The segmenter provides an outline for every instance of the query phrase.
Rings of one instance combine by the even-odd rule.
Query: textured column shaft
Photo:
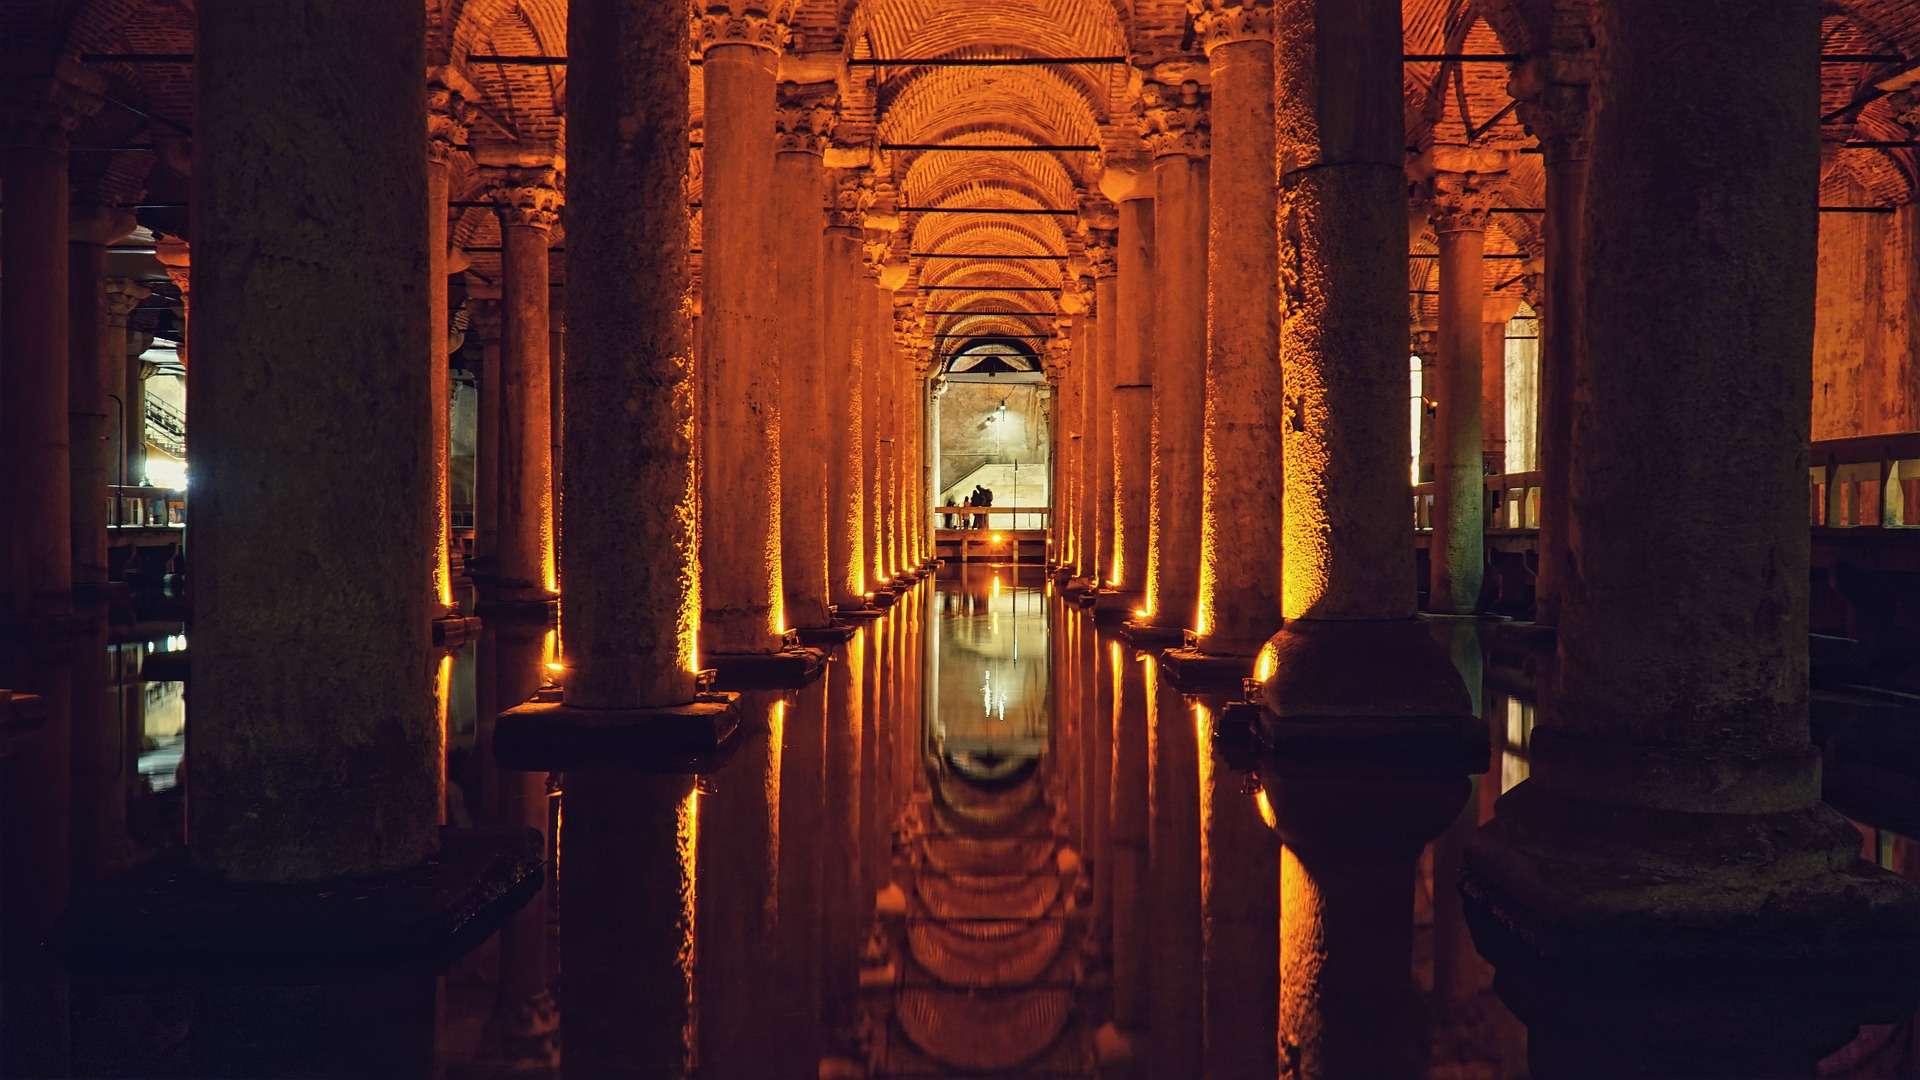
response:
[[[423,9],[399,3],[369,4],[350,21],[291,0],[203,5],[199,11],[195,117],[195,376],[191,384],[195,463],[194,691],[189,706],[190,854],[196,870],[236,882],[286,882],[389,873],[417,865],[435,850],[442,793],[443,735],[430,699],[429,572],[433,493],[428,378],[418,361],[429,349]],[[326,469],[287,470],[325,446]],[[289,129],[325,136],[286,140]]]
[[[65,613],[71,610],[72,562],[68,397],[69,327],[67,156],[64,137],[52,140],[11,133],[0,148],[0,186],[5,189],[7,227],[0,231],[0,279],[12,286],[0,290],[0,431],[0,476],[4,476],[9,511],[0,530],[5,576],[5,615],[16,617]]]
[[[1405,444],[1382,434],[1406,428],[1407,391],[1404,132],[1398,0],[1335,4],[1314,0],[1285,0],[1277,8],[1276,58],[1284,275],[1288,285],[1280,346],[1285,384],[1284,614],[1287,619],[1374,620],[1412,616]]]
[[[1147,606],[1151,624],[1169,628],[1191,628],[1196,621],[1200,571],[1201,494],[1203,479],[1207,337],[1208,164],[1205,158],[1170,152],[1155,160],[1155,314],[1153,370],[1152,546],[1149,555]]]
[[[1067,334],[1066,367],[1062,380],[1059,432],[1060,458],[1056,468],[1060,490],[1061,534],[1065,540],[1059,563],[1077,575],[1086,558],[1083,528],[1083,445],[1086,419],[1085,394],[1087,378],[1080,317],[1076,316]]]
[[[1117,330],[1120,319],[1117,300],[1118,277],[1110,273],[1098,279],[1096,288],[1098,360],[1096,378],[1100,386],[1100,398],[1094,420],[1096,468],[1093,497],[1096,504],[1094,540],[1098,565],[1097,585],[1107,588],[1117,584],[1116,480],[1118,471],[1118,442],[1116,435]]]
[[[146,460],[146,391],[147,365],[133,348],[139,341],[129,340],[125,360],[123,400],[124,410],[122,439],[126,460],[123,483],[137,487],[145,478]]]
[[[827,429],[828,398],[824,350],[824,325],[827,319],[822,212],[825,172],[819,152],[791,151],[775,155],[774,196],[779,240],[777,246],[779,392],[783,427],[779,451],[782,531],[781,550],[786,624],[818,628],[829,623],[827,532],[830,435]]]
[[[504,393],[501,310],[497,288],[468,286],[469,332],[480,345],[479,391],[476,411],[474,505],[474,561],[480,569],[490,568],[498,541],[499,447],[500,403]]]
[[[550,538],[547,545],[552,561],[548,584],[557,591],[561,580],[560,549],[563,526],[562,517],[564,484],[563,471],[564,439],[564,372],[566,364],[564,291],[550,290],[548,350],[550,399],[550,452],[549,457],[551,504],[548,516]]]
[[[729,42],[708,47],[702,67],[706,107],[703,160],[703,282],[701,530],[702,649],[713,653],[765,653],[781,648],[783,589],[779,548],[781,529],[779,362],[777,346],[772,192],[776,54],[769,49]]]
[[[885,547],[884,410],[884,373],[889,370],[891,341],[892,311],[890,292],[882,287],[877,280],[869,278],[864,287],[866,358],[862,373],[861,393],[864,413],[862,456],[863,474],[866,478],[866,527],[867,565],[866,582],[869,590],[889,578]]]
[[[1117,251],[1115,388],[1113,405],[1115,453],[1115,588],[1124,593],[1143,593],[1146,586],[1151,534],[1152,360],[1155,281],[1155,203],[1151,198],[1121,201]]]
[[[1280,626],[1281,602],[1283,388],[1279,356],[1279,312],[1277,198],[1274,159],[1273,47],[1270,37],[1253,36],[1216,43],[1207,50],[1212,76],[1212,155],[1209,163],[1208,318],[1198,647],[1213,654],[1253,655]]]
[[[1506,387],[1505,368],[1507,321],[1485,321],[1482,328],[1481,417],[1483,471],[1487,476],[1505,473],[1506,445]]]
[[[551,421],[548,301],[549,230],[545,227],[503,223],[501,230],[503,253],[501,371],[497,420],[498,492],[497,548],[490,572],[497,598],[504,600],[538,600],[550,594],[552,560]]]
[[[1440,228],[1439,387],[1437,398],[1433,527],[1430,551],[1429,611],[1444,614],[1471,614],[1476,610],[1483,577],[1484,555],[1484,483],[1482,477],[1481,384],[1484,290],[1484,220],[1476,227],[1465,222]]]
[[[570,84],[579,95],[570,106],[569,242],[571,249],[568,320],[574,352],[566,370],[567,563],[572,583],[561,617],[569,673],[565,701],[572,707],[623,708],[678,705],[693,699],[699,603],[695,537],[693,357],[688,224],[682,184],[688,161],[689,72],[684,49],[685,11],[654,5],[581,5],[569,22]],[[574,1031],[569,1011],[569,1064]]]
[[[887,579],[897,576],[901,569],[897,522],[899,487],[897,443],[899,439],[899,368],[903,362],[897,340],[890,331],[881,334],[882,366],[878,373],[877,462],[876,475],[880,485],[880,517],[879,528],[883,574]],[[892,290],[882,290],[884,309],[890,321],[894,314]]]
[[[836,227],[826,230],[825,278],[827,282],[826,367],[827,502],[829,601],[842,609],[863,608],[866,577],[865,494],[868,477],[863,461],[865,417],[861,392],[866,355],[862,299],[867,292],[861,273],[860,231],[849,227]]]
[[[448,216],[449,182],[447,161],[429,156],[426,175],[429,272],[428,277],[429,343],[424,359],[430,391],[429,420],[432,452],[433,514],[431,538],[434,548],[428,585],[433,601],[439,605],[438,615],[451,611],[453,600],[450,548],[452,526],[450,375],[448,364],[449,318],[448,277]]]

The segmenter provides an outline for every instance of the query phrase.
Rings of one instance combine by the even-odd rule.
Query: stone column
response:
[[[126,455],[125,483],[136,487],[145,479],[146,461],[146,381],[156,370],[155,365],[140,358],[152,338],[151,334],[143,334],[138,337],[129,334],[126,346],[124,391],[123,398],[125,410],[122,438]]]
[[[69,315],[69,356],[67,404],[71,459],[70,493],[71,507],[70,538],[71,570],[75,587],[95,593],[108,582],[107,530],[109,502],[108,487],[113,481],[112,403],[108,399],[118,388],[124,355],[124,324],[131,302],[120,309],[118,331],[109,325],[109,295],[105,269],[105,246],[131,233],[136,225],[131,214],[103,206],[74,207],[71,215],[68,252]]]
[[[373,4],[345,21],[295,3],[207,5],[198,18],[194,251],[201,300],[194,325],[195,578],[189,855],[197,871],[233,883],[287,883],[392,873],[419,865],[437,849],[444,746],[431,698],[429,581],[433,498],[428,380],[421,364],[431,337],[427,304],[394,302],[427,294],[424,15],[418,7]],[[328,139],[264,139],[262,131],[297,130],[327,117]],[[287,469],[320,447],[327,453],[326,469]]]
[[[1102,181],[1102,190],[1119,205],[1119,228],[1117,234],[1113,421],[1115,433],[1115,533],[1114,600],[1102,614],[1130,618],[1145,594],[1150,545],[1151,483],[1152,368],[1155,282],[1155,208],[1151,170],[1144,168],[1123,172],[1109,164]]]
[[[862,371],[863,433],[863,474],[867,479],[866,506],[868,567],[866,576],[868,591],[875,591],[889,582],[890,572],[886,558],[884,443],[885,418],[883,414],[885,373],[890,370],[893,308],[890,291],[879,282],[880,271],[869,258],[870,276],[865,290],[867,359]]]
[[[99,89],[97,75],[63,67],[55,75],[11,80],[4,116],[0,116],[0,186],[5,189],[7,226],[0,234],[0,278],[12,286],[0,291],[0,448],[0,479],[4,479],[9,511],[0,532],[6,618],[57,615],[71,611],[73,596],[68,396],[69,332],[68,285],[68,132],[101,104],[90,92]]]
[[[1102,559],[1099,551],[1097,533],[1099,476],[1101,472],[1100,431],[1107,396],[1101,393],[1099,338],[1100,325],[1093,281],[1090,277],[1082,281],[1081,296],[1086,311],[1076,318],[1076,363],[1083,373],[1081,379],[1080,459],[1077,479],[1078,545],[1076,576],[1084,580],[1086,589],[1097,588],[1101,574]]]
[[[1095,378],[1099,388],[1099,401],[1093,421],[1095,440],[1095,484],[1092,495],[1095,505],[1094,547],[1097,560],[1096,588],[1117,587],[1117,540],[1116,489],[1121,441],[1131,437],[1130,433],[1116,428],[1116,397],[1118,362],[1118,329],[1122,318],[1117,298],[1116,246],[1117,229],[1094,229],[1094,240],[1087,249],[1095,281],[1095,310],[1098,314],[1096,333],[1098,361]],[[1117,224],[1117,217],[1103,219]]]
[[[430,339],[425,359],[431,394],[429,408],[433,458],[434,510],[433,533],[434,554],[428,586],[439,618],[451,613],[455,606],[450,548],[452,531],[449,341],[449,162],[455,147],[467,145],[472,108],[461,91],[449,85],[450,72],[434,72],[427,86],[427,208],[429,273],[428,296]]]
[[[1154,157],[1156,262],[1153,352],[1153,445],[1151,529],[1145,623],[1176,643],[1180,634],[1196,622],[1199,590],[1207,343],[1207,286],[1209,198],[1207,105],[1204,92],[1195,81],[1176,86],[1149,81],[1143,90],[1149,147]]]
[[[828,445],[827,498],[829,601],[842,612],[866,608],[866,489],[870,479],[864,466],[865,414],[861,383],[867,359],[863,298],[868,294],[862,274],[862,176],[852,169],[838,172],[826,233],[824,274],[826,295],[825,406]]]
[[[1807,678],[1807,479],[1816,270],[1820,5],[1808,0],[1763,5],[1715,0],[1680,7],[1651,0],[1620,0],[1599,7],[1580,355],[1600,360],[1584,369],[1572,428],[1568,547],[1578,572],[1561,594],[1551,683],[1531,745],[1531,778],[1506,794],[1468,850],[1464,887],[1478,947],[1496,964],[1500,992],[1527,1027],[1533,1075],[1807,1075],[1860,1024],[1910,1016],[1920,944],[1920,897],[1911,883],[1858,859],[1859,834],[1822,802],[1818,750],[1809,742]],[[1645,482],[1649,475],[1687,476],[1686,512],[1648,529]],[[1714,281],[1712,305],[1647,303]],[[1714,551],[1711,560],[1672,560],[1672,550]]]
[[[1198,649],[1208,654],[1252,657],[1280,625],[1283,388],[1279,360],[1279,285],[1274,128],[1272,0],[1208,0],[1194,19],[1210,64],[1213,154],[1209,162],[1208,320],[1199,580]]]
[[[498,421],[494,438],[498,469],[496,546],[488,574],[488,599],[497,603],[532,603],[537,611],[554,596],[551,442],[551,367],[549,333],[549,241],[560,214],[560,176],[555,166],[511,148],[481,150],[482,161],[511,159],[515,163],[492,169],[490,193],[499,217],[502,253],[500,372],[490,385],[497,390],[497,409],[483,414]]]
[[[562,579],[561,562],[561,537],[564,529],[563,514],[564,477],[562,468],[564,449],[563,433],[565,405],[563,386],[566,360],[565,295],[563,290],[550,288],[548,350],[550,397],[550,486],[552,495],[550,544],[553,561],[551,580],[557,592]]]
[[[730,6],[709,5],[696,30],[705,90],[703,189],[704,315],[700,394],[702,413],[701,523],[702,649],[712,654],[767,654],[782,649],[784,588],[781,563],[780,390],[773,204],[776,64],[789,32],[785,23],[741,2]]]
[[[1580,328],[1584,319],[1585,282],[1579,277],[1586,244],[1586,185],[1590,152],[1588,86],[1592,76],[1588,28],[1578,8],[1555,12],[1551,50],[1529,59],[1512,81],[1520,118],[1539,139],[1546,173],[1543,231],[1546,249],[1542,301],[1534,312],[1541,318],[1537,458],[1541,479],[1535,621],[1543,625],[1557,625],[1562,593],[1573,570],[1568,542],[1574,386],[1582,368]]]
[[[110,415],[121,427],[111,438],[111,448],[119,452],[121,461],[109,463],[109,483],[117,486],[136,485],[144,471],[144,378],[140,370],[142,363],[130,351],[140,342],[128,333],[129,320],[140,301],[151,295],[151,290],[133,279],[111,277],[105,281],[107,330],[101,346],[107,353],[105,363],[108,394],[120,400],[117,409],[109,401]],[[133,390],[138,387],[138,403]]]
[[[1400,0],[1278,0],[1275,47],[1284,309],[1280,346],[1286,389],[1282,425],[1285,446],[1283,624],[1255,663],[1264,685],[1262,781],[1282,841],[1280,1054],[1301,1076],[1413,1076],[1409,1042],[1387,1034],[1409,1031],[1412,885],[1420,849],[1455,817],[1468,792],[1467,774],[1485,768],[1485,728],[1446,652],[1415,617],[1405,440],[1407,418],[1406,237]]]
[[[1429,218],[1438,237],[1440,255],[1439,356],[1435,455],[1436,467],[1428,610],[1456,616],[1477,612],[1485,562],[1481,379],[1485,289],[1483,257],[1486,223],[1495,198],[1491,178],[1473,173],[1443,173],[1436,177]]]
[[[1486,300],[1482,326],[1481,414],[1483,472],[1487,477],[1506,473],[1506,339],[1509,322],[1517,311],[1518,300],[1491,295]]]
[[[828,316],[822,208],[827,189],[823,156],[836,119],[837,91],[833,84],[805,84],[780,83],[776,118],[773,198],[777,228],[777,346],[782,434],[779,454],[782,534],[781,551],[786,625],[807,628],[829,625],[828,493],[830,437],[827,418],[829,390],[824,325]]]
[[[1084,561],[1081,507],[1082,501],[1082,446],[1086,413],[1084,401],[1087,378],[1085,359],[1083,321],[1084,299],[1076,290],[1062,295],[1062,306],[1075,314],[1056,321],[1062,375],[1056,425],[1059,454],[1055,469],[1058,480],[1060,527],[1055,534],[1061,538],[1061,549],[1056,560],[1062,573],[1069,577],[1077,575],[1077,567]]]
[[[477,573],[490,571],[498,541],[500,401],[504,393],[503,385],[502,338],[503,321],[499,285],[471,281],[467,287],[467,309],[469,313],[469,334],[479,342],[481,355],[477,383],[478,390],[475,453],[473,564]]]

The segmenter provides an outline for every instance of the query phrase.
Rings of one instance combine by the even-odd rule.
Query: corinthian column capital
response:
[[[105,279],[104,288],[106,303],[106,313],[108,324],[116,329],[124,329],[132,312],[141,300],[151,295],[151,289],[133,279],[121,277]]]
[[[1187,7],[1191,16],[1195,35],[1206,53],[1211,54],[1216,47],[1245,41],[1271,41],[1274,33],[1274,13],[1272,0],[1187,0]]]
[[[80,121],[98,112],[104,105],[105,80],[96,72],[62,61],[51,72],[0,80],[0,101],[4,101],[4,108],[0,108],[0,136],[9,146],[65,149],[68,136]]]
[[[788,46],[792,37],[790,25],[793,5],[792,0],[736,0],[706,4],[705,11],[695,11],[693,32],[695,52],[702,55],[710,48],[725,45],[745,45],[780,52]]]
[[[427,116],[428,160],[434,163],[445,163],[456,148],[464,148],[468,142],[474,109],[462,92],[437,81],[430,81],[427,88]]]
[[[518,226],[549,230],[557,223],[563,201],[563,175],[556,167],[548,165],[533,165],[488,169],[488,193],[503,226]]]
[[[840,170],[833,180],[828,209],[828,226],[837,228],[864,229],[868,210],[874,202],[871,174],[865,170],[848,169]]]
[[[823,155],[838,123],[838,89],[833,83],[803,84],[783,81],[779,84],[775,120],[775,153],[794,152]]]
[[[1154,158],[1178,155],[1203,159],[1209,154],[1210,140],[1206,93],[1196,81],[1188,80],[1177,86],[1156,82],[1143,83],[1141,94],[1145,122],[1144,138]]]

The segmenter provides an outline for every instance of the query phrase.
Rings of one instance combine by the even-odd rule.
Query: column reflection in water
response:
[[[1113,1026],[1101,1043],[1102,1060],[1117,1061],[1137,1055],[1148,1032],[1148,949],[1151,909],[1148,890],[1149,808],[1149,752],[1147,694],[1147,669],[1153,661],[1111,638],[1105,645],[1114,673],[1116,706],[1112,719],[1113,760],[1109,819],[1112,874]]]
[[[902,772],[885,787],[889,838],[887,882],[869,948],[862,1001],[868,1075],[1087,1074],[1092,1062],[1091,1024],[1081,1023],[1087,889],[1073,838],[1079,826],[1067,761],[1084,757],[1075,726],[1084,718],[1063,719],[1060,707],[1079,709],[1054,683],[1048,603],[1037,572],[1026,582],[1014,568],[964,567],[934,590],[915,590],[901,601],[908,619],[887,619],[876,630],[900,629],[898,677],[876,672],[895,708],[875,725],[895,744]],[[907,629],[921,618],[926,604],[932,641]]]
[[[1146,927],[1150,941],[1149,1058],[1153,1080],[1192,1076],[1204,1050],[1200,874],[1199,773],[1197,733],[1193,714],[1179,691],[1150,661],[1147,668],[1150,833],[1148,858],[1151,917]]]
[[[1249,762],[1227,761],[1215,742],[1217,703],[1196,703],[1192,709],[1197,735],[1200,855],[1199,892],[1203,928],[1205,1044],[1202,1075],[1213,1080],[1277,1076],[1277,1029],[1279,986],[1279,840],[1265,821],[1250,782]]]

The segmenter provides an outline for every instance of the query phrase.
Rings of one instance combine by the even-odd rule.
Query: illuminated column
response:
[[[1057,426],[1060,454],[1056,467],[1060,499],[1062,549],[1056,561],[1063,572],[1072,577],[1083,558],[1081,464],[1083,457],[1086,371],[1083,324],[1084,298],[1077,290],[1062,294],[1062,307],[1074,314],[1056,321],[1062,374]]]
[[[111,324],[109,285],[105,275],[105,246],[131,233],[136,225],[131,215],[108,207],[74,207],[70,223],[68,258],[70,316],[67,403],[71,450],[71,572],[75,586],[96,590],[107,583],[108,486],[112,481],[113,447],[110,394],[117,396],[124,353],[125,315],[137,301],[122,289],[117,328]]]
[[[1264,679],[1262,781],[1281,841],[1280,1052],[1299,1076],[1413,1076],[1408,1042],[1382,1033],[1406,1031],[1411,1005],[1411,902],[1415,865],[1424,844],[1454,818],[1468,791],[1467,775],[1484,768],[1486,731],[1448,654],[1416,618],[1407,483],[1406,213],[1400,0],[1278,0],[1275,12],[1276,107],[1284,299],[1280,346],[1285,381],[1283,626],[1258,657],[1255,673]]]
[[[863,298],[869,293],[862,275],[863,177],[858,171],[840,170],[836,174],[825,239],[826,339],[827,506],[829,577],[829,601],[842,612],[864,608],[867,577],[866,534],[866,493],[870,475],[864,466],[865,413],[861,387],[867,356]]]
[[[1582,367],[1580,328],[1584,319],[1585,283],[1580,275],[1586,244],[1586,187],[1590,151],[1588,86],[1592,78],[1591,34],[1579,9],[1570,7],[1554,13],[1551,49],[1529,59],[1513,78],[1519,116],[1540,141],[1545,172],[1543,297],[1535,312],[1541,321],[1536,467],[1541,473],[1536,591],[1536,623],[1557,625],[1564,583],[1573,570],[1568,542],[1574,386]]]
[[[9,86],[4,117],[0,115],[0,185],[6,192],[6,228],[0,232],[0,277],[11,286],[0,291],[0,439],[0,475],[6,483],[8,512],[0,533],[0,556],[4,556],[5,617],[65,614],[73,607],[68,395],[69,333],[68,286],[69,231],[68,132],[101,104],[91,93],[100,81],[93,73],[63,68],[52,77],[19,80]]]
[[[700,19],[697,35],[705,93],[703,192],[704,313],[699,396],[702,413],[700,527],[703,653],[766,654],[782,648],[782,609],[779,360],[775,324],[777,305],[773,206],[776,93],[775,68],[789,33],[785,22],[738,2],[728,11],[715,4]]]
[[[549,291],[549,320],[548,351],[550,398],[550,484],[552,496],[550,549],[553,562],[551,581],[557,592],[561,580],[560,539],[563,528],[563,497],[564,489],[563,464],[564,444],[563,435],[565,403],[563,384],[566,359],[566,344],[565,293],[563,289],[554,288]]]
[[[199,11],[196,68],[192,423],[194,462],[193,692],[189,704],[189,856],[196,871],[233,884],[292,883],[389,874],[419,866],[438,848],[444,738],[429,692],[433,497],[428,380],[421,358],[429,353],[424,14],[417,6],[370,4],[351,21],[316,17],[301,4],[209,5]],[[263,140],[260,132],[299,130],[326,117],[328,138]],[[325,468],[288,469],[325,447]]]
[[[1491,476],[1505,473],[1507,435],[1506,422],[1507,385],[1505,376],[1506,338],[1509,322],[1517,311],[1519,298],[1491,295],[1487,297],[1482,326],[1481,420],[1484,474]]]
[[[488,571],[493,601],[545,603],[553,596],[550,343],[549,338],[549,241],[560,212],[559,175],[554,166],[530,158],[492,172],[490,193],[499,217],[502,246],[502,339],[500,373],[492,382],[498,397],[494,440],[498,466],[496,546]]]
[[[1148,145],[1154,156],[1156,265],[1153,352],[1153,448],[1151,529],[1145,622],[1165,635],[1177,635],[1197,621],[1207,340],[1208,125],[1205,93],[1190,80],[1177,87],[1150,81],[1144,88]]]
[[[1273,12],[1271,0],[1207,0],[1195,18],[1195,31],[1204,42],[1211,73],[1210,119],[1213,152],[1209,164],[1208,317],[1200,537],[1198,648],[1208,654],[1252,657],[1280,625],[1281,594],[1283,391],[1279,356],[1279,295],[1275,173]]]
[[[890,576],[885,550],[885,509],[883,385],[891,364],[892,304],[891,293],[879,280],[885,272],[873,256],[880,244],[868,244],[869,275],[861,289],[864,293],[866,357],[862,372],[863,437],[862,442],[863,474],[866,478],[866,556],[868,561],[866,578],[869,592],[887,583]]]
[[[1087,250],[1095,281],[1095,310],[1098,314],[1096,335],[1098,359],[1096,379],[1099,387],[1099,399],[1092,425],[1095,437],[1095,524],[1093,538],[1096,561],[1096,587],[1107,588],[1117,584],[1116,488],[1121,440],[1132,437],[1124,429],[1116,429],[1116,393],[1118,366],[1118,328],[1122,319],[1117,298],[1116,249],[1117,229],[1094,229],[1094,241]],[[1105,219],[1117,224],[1117,217]]]
[[[431,335],[425,360],[431,389],[430,419],[434,489],[433,555],[429,585],[437,617],[452,612],[454,605],[450,548],[452,530],[449,341],[449,304],[447,283],[449,275],[449,162],[455,148],[467,145],[472,109],[462,91],[446,84],[453,76],[444,70],[435,72],[427,87],[427,246],[429,261],[428,303]]]
[[[1076,364],[1080,371],[1081,404],[1079,466],[1076,483],[1077,537],[1076,576],[1085,580],[1087,588],[1097,588],[1101,572],[1101,559],[1097,541],[1098,493],[1101,457],[1100,423],[1106,398],[1101,392],[1098,308],[1093,278],[1083,279],[1080,295],[1086,311],[1075,319]]]
[[[1913,966],[1920,955],[1920,897],[1911,883],[1858,859],[1860,835],[1821,800],[1820,754],[1809,738],[1807,681],[1809,356],[1815,324],[1821,5],[1807,0],[1760,5],[1714,0],[1679,7],[1654,0],[1619,0],[1601,7],[1587,211],[1593,227],[1578,273],[1585,285],[1579,402],[1572,429],[1568,543],[1580,575],[1562,594],[1551,680],[1530,745],[1531,777],[1498,800],[1494,818],[1469,844],[1464,885],[1477,946],[1496,963],[1500,992],[1527,1026],[1532,1075],[1807,1075],[1859,1025],[1910,1016]],[[1686,513],[1651,530],[1643,519],[1647,475],[1686,476]],[[1712,305],[1649,303],[1712,280]],[[1714,551],[1712,560],[1671,561],[1671,550]],[[1690,131],[1685,154],[1662,151]]]
[[[1433,524],[1430,557],[1429,610],[1442,614],[1472,614],[1477,612],[1485,562],[1483,458],[1481,416],[1485,290],[1483,257],[1486,226],[1499,177],[1471,172],[1444,172],[1435,177],[1429,218],[1438,237],[1440,274],[1438,391],[1429,395],[1437,400]],[[1435,147],[1434,154],[1471,155],[1467,148]]]
[[[1149,439],[1139,435],[1151,432],[1155,257],[1153,172],[1144,166],[1123,171],[1110,162],[1102,178],[1102,191],[1120,206],[1115,267],[1113,427],[1115,432],[1115,534],[1114,601],[1101,611],[1104,616],[1132,617],[1133,608],[1145,595],[1150,547],[1151,485],[1151,451]]]
[[[121,452],[121,462],[109,464],[109,482],[116,485],[137,485],[144,474],[144,379],[137,353],[142,340],[128,333],[129,318],[141,300],[151,295],[151,289],[129,278],[110,278],[105,282],[107,329],[101,348],[114,351],[104,359],[108,379],[107,392],[121,400],[113,418],[120,423],[119,431],[111,437],[111,446]],[[138,387],[138,399],[131,391]]]
[[[828,512],[831,436],[826,427],[829,391],[824,326],[828,313],[822,209],[827,186],[823,155],[836,118],[837,89],[831,84],[807,85],[780,83],[776,113],[773,197],[777,229],[777,347],[782,435],[779,446],[782,579],[786,625],[813,628],[829,625]]]
[[[151,334],[134,335],[129,333],[126,346],[124,394],[124,428],[121,436],[126,456],[124,483],[138,487],[144,480],[146,473],[146,380],[157,370],[155,365],[140,358],[153,338]]]

